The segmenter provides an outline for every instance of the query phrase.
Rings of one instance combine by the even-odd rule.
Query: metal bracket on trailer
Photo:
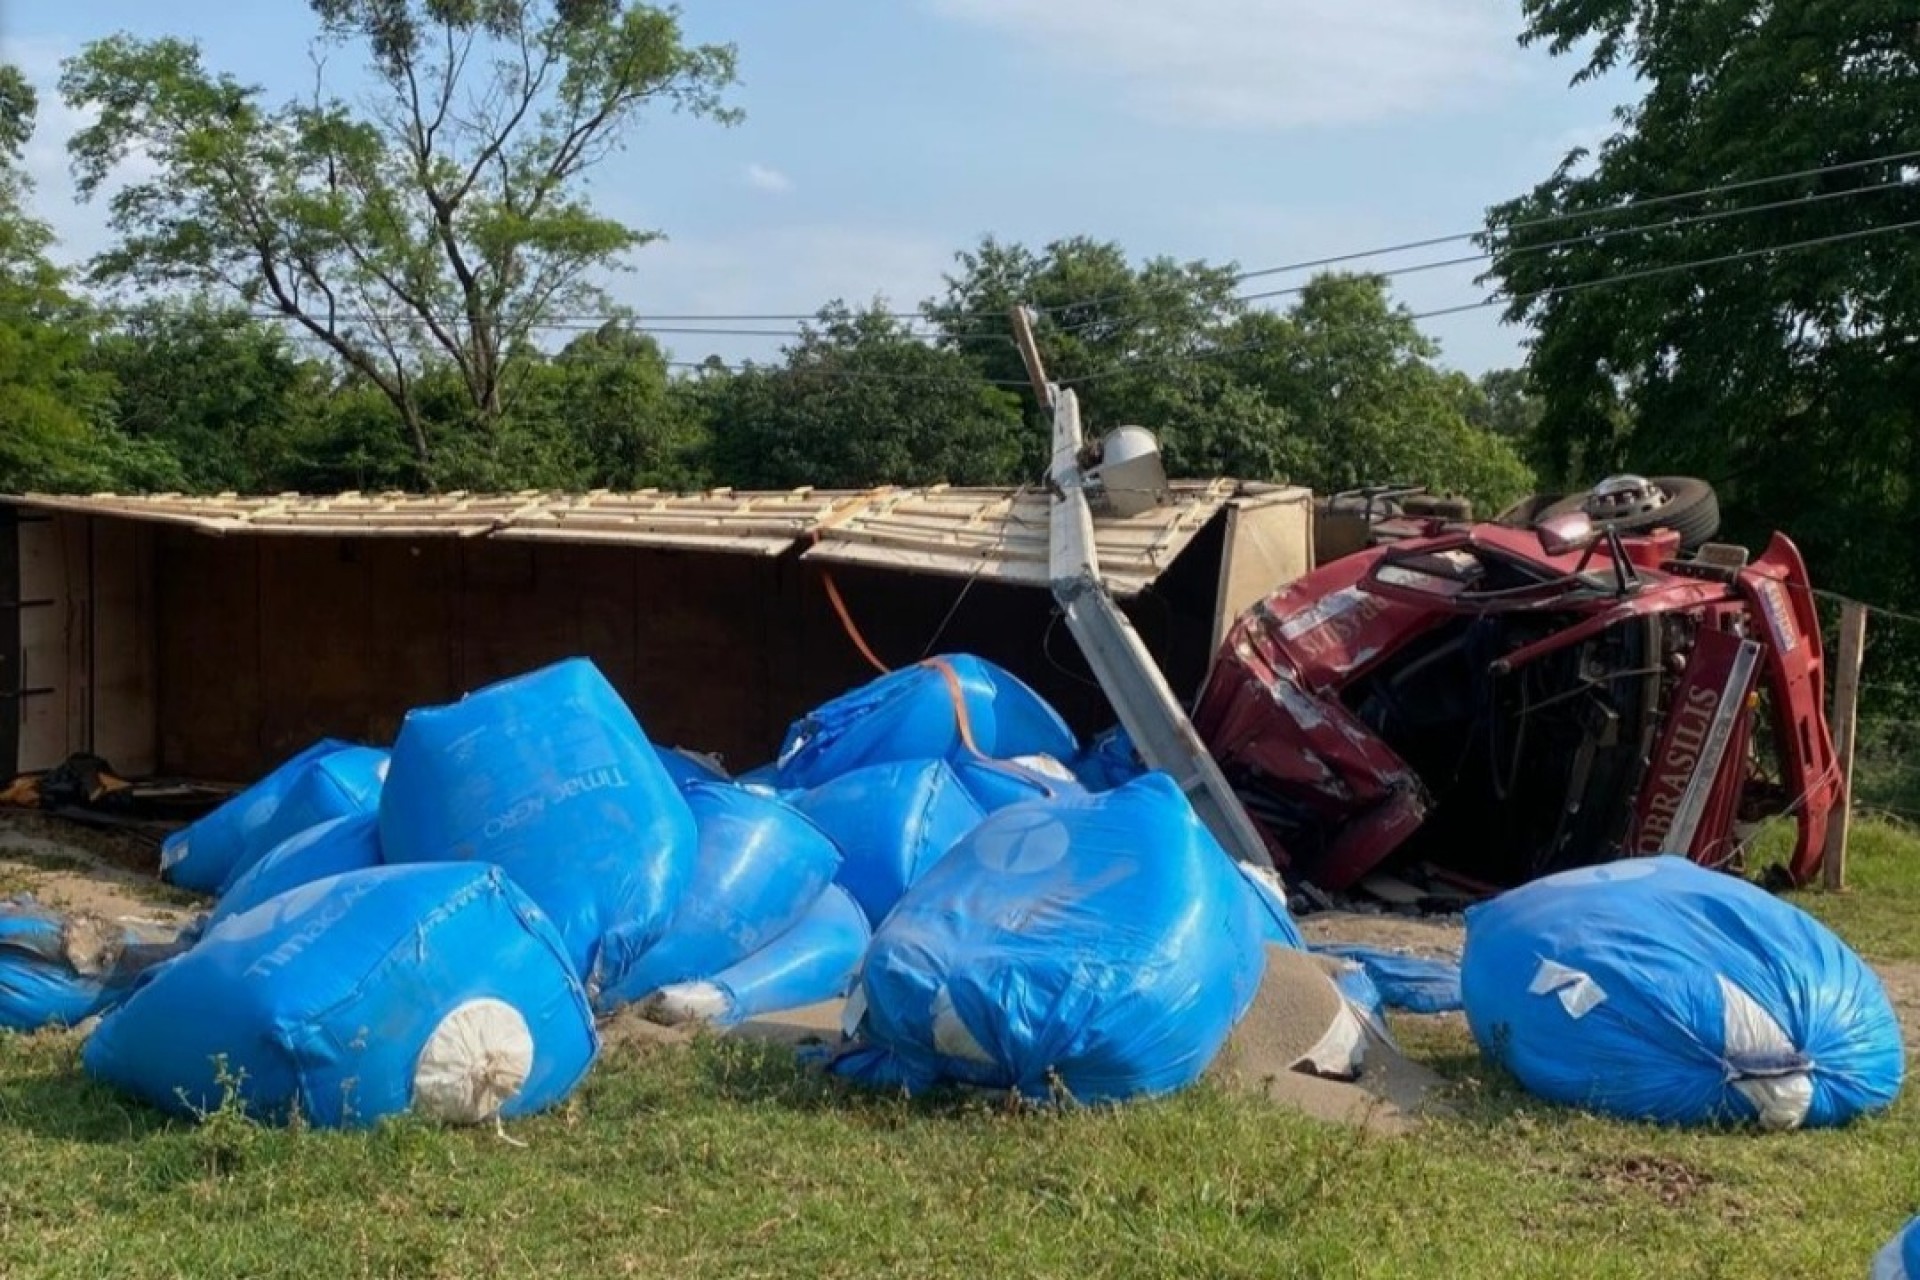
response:
[[[1271,870],[1272,857],[1257,829],[1184,712],[1141,638],[1111,598],[1101,578],[1091,516],[1080,461],[1084,445],[1076,394],[1049,387],[1054,414],[1049,548],[1051,589],[1090,667],[1147,765],[1171,775],[1217,840],[1235,859]]]

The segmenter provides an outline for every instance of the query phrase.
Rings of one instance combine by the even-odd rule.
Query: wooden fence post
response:
[[[1868,607],[1852,600],[1844,603],[1830,725],[1841,783],[1840,808],[1828,826],[1823,854],[1823,887],[1830,892],[1844,891],[1846,884],[1846,864],[1852,805],[1852,786],[1856,741],[1857,710]]]

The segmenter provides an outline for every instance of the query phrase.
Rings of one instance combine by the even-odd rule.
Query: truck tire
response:
[[[1607,518],[1595,517],[1596,527],[1610,527],[1622,533],[1644,532],[1660,528],[1671,528],[1680,534],[1682,549],[1690,552],[1713,539],[1721,525],[1717,494],[1707,482],[1696,478],[1663,476],[1651,480],[1666,496],[1665,503],[1652,509]],[[1573,495],[1547,506],[1539,515],[1539,520],[1576,512],[1588,511],[1589,493]]]

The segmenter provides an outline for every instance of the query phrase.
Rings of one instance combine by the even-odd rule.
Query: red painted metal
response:
[[[1248,611],[1230,631],[1195,709],[1194,722],[1216,758],[1236,777],[1280,867],[1333,891],[1350,887],[1391,857],[1428,818],[1433,803],[1428,782],[1342,698],[1442,628],[1476,620],[1516,627],[1519,639],[1487,665],[1490,682],[1553,658],[1566,667],[1570,652],[1633,626],[1656,625],[1671,644],[1664,673],[1636,673],[1660,684],[1651,758],[1642,755],[1626,839],[1618,847],[1582,851],[1589,860],[1657,851],[1663,807],[1674,803],[1675,769],[1697,729],[1687,703],[1718,680],[1717,698],[1738,696],[1721,757],[1685,853],[1709,865],[1725,865],[1737,851],[1733,825],[1742,814],[1756,713],[1766,706],[1797,837],[1788,878],[1802,884],[1818,871],[1827,819],[1839,797],[1838,775],[1824,716],[1824,662],[1806,567],[1793,543],[1777,534],[1762,555],[1744,567],[1678,560],[1679,537],[1667,530],[1548,554],[1535,531],[1490,524],[1449,527],[1433,521],[1401,520],[1380,528],[1381,544],[1326,565]],[[1729,662],[1744,640],[1759,646],[1750,688],[1729,689]]]

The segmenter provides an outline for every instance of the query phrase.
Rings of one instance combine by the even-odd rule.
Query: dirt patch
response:
[[[1253,1003],[1210,1068],[1208,1076],[1227,1087],[1259,1095],[1323,1120],[1357,1125],[1374,1132],[1396,1135],[1413,1129],[1420,1115],[1440,1109],[1436,1091],[1445,1083],[1439,1075],[1403,1057],[1391,1044],[1369,1033],[1365,1047],[1365,1064],[1356,1082],[1328,1079],[1295,1070],[1293,1065],[1318,1045],[1343,1010],[1342,999],[1318,960],[1289,948],[1269,947],[1266,975]]]
[[[1677,1159],[1648,1155],[1599,1156],[1588,1162],[1584,1172],[1588,1178],[1616,1192],[1628,1192],[1652,1198],[1668,1209],[1686,1207],[1713,1183],[1711,1176]]]
[[[180,925],[203,909],[199,900],[160,882],[151,869],[157,862],[150,843],[113,832],[104,832],[27,811],[0,811],[0,898],[25,893],[44,906],[63,912],[80,912],[110,920],[146,920]]]
[[[604,1051],[643,1054],[661,1048],[683,1046],[691,1043],[696,1033],[691,1026],[664,1026],[645,1019],[637,1007],[628,1007],[601,1022],[598,1028]]]
[[[1904,1032],[1910,1058],[1920,1058],[1920,962],[1870,962],[1870,966],[1880,978]]]
[[[1458,916],[1409,916],[1390,913],[1365,913],[1330,911],[1303,916],[1296,922],[1309,944],[1360,945],[1433,957],[1458,958],[1464,942],[1464,920]]]

